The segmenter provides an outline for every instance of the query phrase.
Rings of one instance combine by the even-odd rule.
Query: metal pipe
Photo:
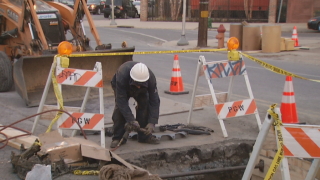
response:
[[[31,35],[32,39],[34,39],[34,35],[32,29],[31,23],[28,23],[29,28]]]
[[[186,0],[183,0],[183,7],[182,22],[182,32],[180,40],[177,43],[177,45],[181,46],[188,45],[189,45],[189,42],[186,40],[185,35],[185,29],[186,13]]]
[[[242,166],[238,166],[222,168],[209,169],[196,171],[188,172],[179,173],[173,174],[168,174],[160,175],[158,176],[162,179],[165,179],[179,177],[188,176],[199,175],[211,173],[225,171],[239,170],[244,169],[247,167],[244,165]],[[261,160],[259,164],[254,167],[256,168],[263,169],[264,165],[264,162],[262,161]]]
[[[111,0],[112,4],[112,18],[110,24],[111,25],[117,25],[116,21],[115,23],[114,14],[114,0]]]
[[[282,4],[283,0],[281,0],[280,4],[278,17],[277,22],[278,23],[279,23],[281,14],[282,6]]]
[[[80,22],[83,32],[84,36],[86,36],[85,29],[84,28],[83,21],[81,19]]]

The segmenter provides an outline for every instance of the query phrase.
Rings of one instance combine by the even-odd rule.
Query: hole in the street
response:
[[[176,149],[163,149],[131,153],[121,155],[125,160],[133,164],[146,169],[151,173],[160,175],[163,179],[174,180],[230,180],[241,179],[249,159],[249,154],[252,150],[254,141],[236,140],[233,139],[218,143],[199,146],[184,147]],[[217,172],[211,172],[211,170],[215,171]],[[206,172],[210,170],[210,173]]]

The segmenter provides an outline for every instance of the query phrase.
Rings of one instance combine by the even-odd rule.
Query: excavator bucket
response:
[[[38,106],[41,100],[54,58],[54,55],[43,55],[39,56],[23,56],[14,63],[14,79],[15,89],[25,102],[28,107]],[[87,57],[70,57],[69,68],[89,70],[93,70],[96,62],[101,62],[102,66],[103,76],[104,96],[108,96],[113,95],[113,93],[110,82],[114,74],[120,65],[128,61],[132,61],[132,55],[120,55],[118,56],[109,56]],[[69,86],[62,86],[62,93],[64,102],[83,100],[87,87]],[[101,53],[124,52],[134,52],[135,48],[131,46],[130,48],[112,49],[108,50],[88,51],[81,53]],[[45,103],[48,104],[56,104],[57,100],[54,93],[52,83],[51,83]],[[98,88],[91,88],[90,94],[89,98],[97,98],[99,95]]]

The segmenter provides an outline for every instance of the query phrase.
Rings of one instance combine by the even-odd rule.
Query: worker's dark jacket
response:
[[[111,82],[113,88],[115,92],[116,97],[116,103],[121,113],[127,122],[136,120],[135,118],[131,111],[131,110],[128,104],[128,99],[131,97],[135,97],[141,93],[148,93],[149,97],[148,112],[148,123],[158,124],[159,113],[160,101],[157,88],[156,80],[155,76],[149,68],[149,77],[148,81],[142,83],[136,82],[131,78],[130,73],[131,68],[138,62],[129,61],[121,65],[118,69]],[[137,88],[134,84],[140,85],[140,88]]]

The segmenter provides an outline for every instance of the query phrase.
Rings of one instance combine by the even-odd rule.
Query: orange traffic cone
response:
[[[170,86],[170,90],[169,91],[165,91],[165,93],[170,94],[176,95],[179,94],[187,94],[190,92],[188,91],[184,91],[182,77],[181,78],[181,73],[179,63],[178,55],[176,54],[174,58],[172,74]]]
[[[287,76],[286,79],[282,100],[281,106],[280,110],[282,115],[282,122],[285,123],[299,123],[297,113],[293,87],[292,78],[291,76]]]
[[[295,25],[294,27],[292,36],[292,40],[296,41],[295,42],[295,47],[299,46],[298,39],[297,29]]]

